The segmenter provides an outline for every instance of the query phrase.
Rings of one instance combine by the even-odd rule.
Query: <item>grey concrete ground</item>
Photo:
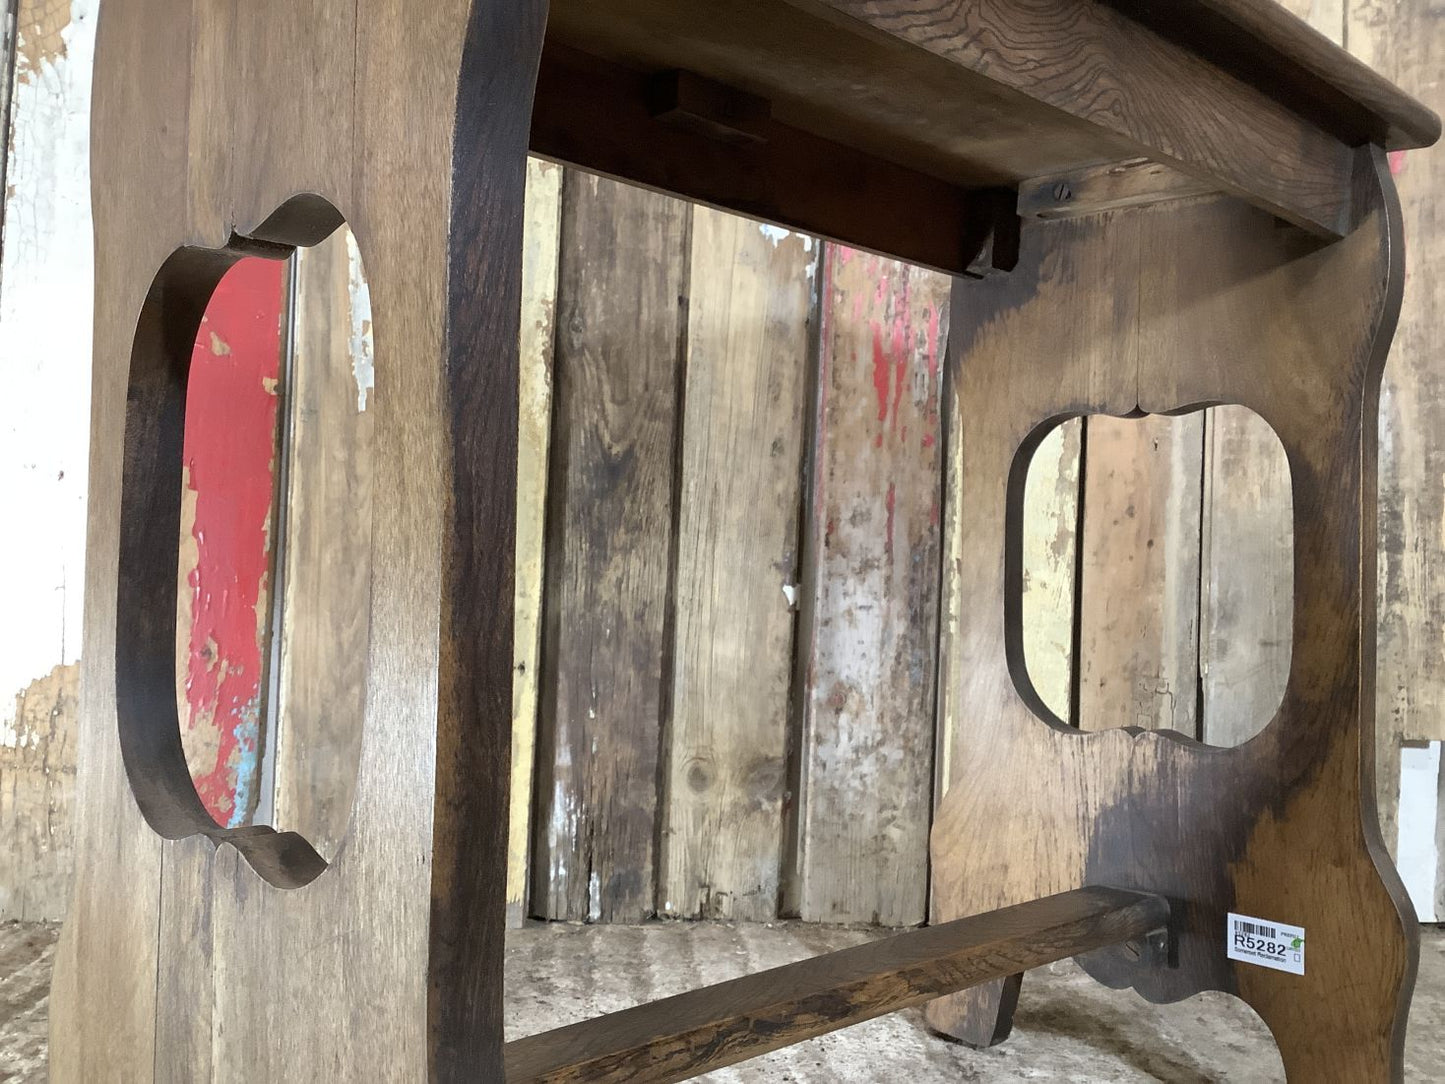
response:
[[[1100,988],[1069,962],[1032,972],[1025,983],[1013,1037],[998,1048],[981,1052],[945,1042],[925,1032],[919,1014],[903,1012],[698,1078],[718,1084],[957,1084],[961,1082],[1063,1081],[1268,1082],[1284,1079],[1276,1051],[1260,1021],[1242,1003],[1223,995],[1205,995],[1175,1006],[1151,1006],[1132,994]],[[659,924],[638,928],[542,925],[509,935],[507,1037],[515,1038],[629,1005],[855,943],[873,934],[790,924],[765,926]],[[0,1081],[44,1081],[47,998],[55,931],[54,927],[0,925]],[[1408,1081],[1445,1080],[1445,932],[1426,930],[1407,1051]]]

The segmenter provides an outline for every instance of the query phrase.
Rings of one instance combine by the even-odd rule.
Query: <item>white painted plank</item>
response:
[[[1436,830],[1438,822],[1441,756],[1441,742],[1433,741],[1428,743],[1402,746],[1400,753],[1400,785],[1398,815],[1398,868],[1420,920],[1424,922],[1437,922],[1436,893],[1438,862]]]

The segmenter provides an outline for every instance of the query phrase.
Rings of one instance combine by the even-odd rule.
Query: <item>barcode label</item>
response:
[[[1269,922],[1253,917],[1228,913],[1226,936],[1227,955],[1229,959],[1299,975],[1304,975],[1305,932],[1303,928],[1276,922]]]
[[[1236,924],[1236,929],[1255,936],[1271,939],[1275,939],[1278,935],[1274,927],[1247,921],[1239,920]]]

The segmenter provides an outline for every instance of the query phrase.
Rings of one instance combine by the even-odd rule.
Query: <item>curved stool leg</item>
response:
[[[1165,967],[1116,949],[1080,960],[1099,980],[1169,1002],[1211,988],[1235,993],[1252,1005],[1273,1029],[1293,1080],[1396,1080],[1417,950],[1414,914],[1380,839],[1373,802],[1373,689],[1376,417],[1379,382],[1398,311],[1403,274],[1398,210],[1383,154],[1365,149],[1358,160],[1358,226],[1346,239],[1326,247],[1228,199],[1119,213],[1084,222],[1028,226],[1017,271],[956,289],[952,354],[963,424],[965,522],[960,573],[971,600],[952,650],[962,657],[952,776],[933,834],[935,919],[949,919],[1088,884],[1105,884],[1165,894],[1175,905],[1175,960]],[[1235,749],[1212,749],[1170,733],[1119,729],[1082,735],[1052,718],[1031,687],[1022,662],[1019,604],[1021,491],[1030,452],[1054,420],[1077,414],[1174,413],[1218,401],[1242,403],[1271,423],[1286,450],[1292,474],[1295,551],[1294,650],[1288,686],[1280,711],[1257,738]],[[1232,961],[1225,949],[1229,911],[1306,930],[1303,976]],[[933,1026],[966,1039],[1005,1032],[1003,1000],[951,998],[930,1006]]]
[[[96,233],[96,337],[75,886],[57,960],[52,1003],[52,1076],[59,1081],[174,1079],[499,1080],[510,706],[512,567],[522,206],[531,100],[546,14],[545,2],[346,0],[130,0],[105,6],[98,30],[92,158]],[[176,473],[189,349],[216,269],[245,252],[284,257],[291,246],[313,244],[345,218],[369,271],[377,365],[368,679],[356,793],[345,838],[326,869],[267,829],[222,830],[195,820],[188,779],[177,775],[174,676]],[[169,574],[169,607],[156,596]]]

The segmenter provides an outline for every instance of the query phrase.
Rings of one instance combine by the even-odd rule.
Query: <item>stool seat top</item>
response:
[[[1013,187],[1033,178],[1138,158],[1167,165],[1220,191],[1237,194],[1323,236],[1340,236],[1349,228],[1346,151],[1369,142],[1393,150],[1428,146],[1440,136],[1440,121],[1434,112],[1271,0],[551,0],[544,64],[544,92],[548,65],[606,64],[639,75],[684,71],[762,105],[718,107],[744,119],[762,109],[769,125],[806,133],[962,188]]]

